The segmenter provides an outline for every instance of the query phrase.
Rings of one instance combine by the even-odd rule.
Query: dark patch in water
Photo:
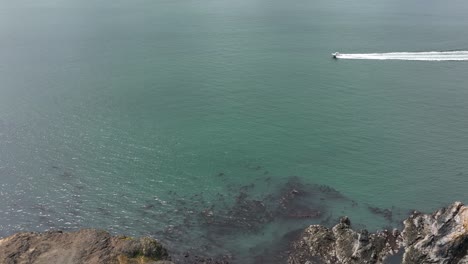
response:
[[[254,189],[255,185],[256,184],[250,183],[252,184],[241,186],[239,189],[239,191],[242,193],[246,192],[250,190]]]
[[[243,191],[237,196],[233,205],[224,210],[222,209],[216,210],[214,205],[207,209],[202,210],[201,217],[203,223],[210,231],[212,233],[227,235],[225,234],[233,234],[237,232],[254,232],[261,228],[264,224],[272,221],[272,216],[264,203],[260,200],[251,199],[245,191]]]
[[[403,260],[403,256],[405,252],[405,251],[402,247],[397,253],[386,258],[384,262],[382,263],[387,264],[401,264]]]
[[[275,212],[275,216],[280,217],[293,219],[296,218],[319,218],[326,209],[321,206],[320,202],[314,201],[316,197],[311,188],[311,186],[304,185],[297,177],[293,177],[281,188],[279,193],[278,206]]]
[[[318,185],[318,189],[324,194],[326,195],[326,198],[331,199],[346,199],[342,194],[335,189],[329,186],[323,185]]]
[[[393,214],[391,210],[389,209],[385,209],[377,207],[368,206],[369,211],[374,214],[376,215],[380,215],[381,216],[385,219],[390,222],[392,222],[393,218]]]

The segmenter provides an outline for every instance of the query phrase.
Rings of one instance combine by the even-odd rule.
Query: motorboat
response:
[[[332,53],[333,58],[336,59],[337,59],[340,54],[339,52],[334,52],[336,53]]]

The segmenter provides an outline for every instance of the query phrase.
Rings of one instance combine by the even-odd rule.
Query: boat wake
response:
[[[342,53],[332,54],[335,58],[340,59],[370,60],[397,60],[420,61],[468,61],[468,51],[431,51],[429,52],[401,52],[379,53],[364,53],[360,54],[356,53],[349,53],[351,54]]]

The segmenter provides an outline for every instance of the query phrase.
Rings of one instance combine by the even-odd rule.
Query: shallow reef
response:
[[[193,195],[188,198],[171,192],[172,202],[182,218],[180,222],[169,225],[163,230],[152,234],[166,242],[173,258],[178,263],[283,263],[287,261],[291,243],[296,240],[301,228],[311,224],[320,224],[328,227],[340,219],[334,210],[337,204],[343,207],[354,209],[360,206],[356,201],[350,199],[332,187],[318,184],[305,183],[298,177],[292,176],[281,182],[273,182],[270,176],[264,175],[256,178],[253,182],[243,185],[230,185],[229,192],[216,194],[216,198],[211,197],[207,198],[203,193]],[[372,215],[382,218],[382,226],[395,224],[397,217],[393,217],[394,214],[401,218],[399,210],[395,208],[389,209],[383,209],[367,205],[362,207]],[[218,173],[216,177],[224,177],[225,173]],[[258,166],[252,166],[252,170],[257,170]],[[149,204],[144,208],[153,208]],[[194,235],[193,230],[199,230]],[[180,247],[184,244],[191,246]]]

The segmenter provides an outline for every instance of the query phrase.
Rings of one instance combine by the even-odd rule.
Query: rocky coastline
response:
[[[311,225],[303,231],[297,241],[293,242],[291,252],[288,259],[288,264],[294,264],[305,263],[309,264],[320,263],[344,263],[348,264],[361,263],[399,263],[408,264],[431,263],[444,263],[448,264],[463,263],[468,263],[468,208],[458,201],[449,206],[438,210],[431,214],[424,214],[416,211],[403,222],[404,226],[402,232],[397,229],[380,231],[375,233],[370,233],[365,230],[352,230],[350,220],[346,217],[341,218],[340,222],[331,229],[318,225]]]
[[[339,223],[331,228],[319,225],[312,225],[294,235],[287,251],[288,256],[284,263],[292,264],[341,263],[345,264],[370,263],[401,263],[406,264],[429,263],[453,263],[468,264],[468,207],[457,201],[450,206],[438,210],[431,214],[424,214],[416,211],[403,222],[403,229],[383,230],[371,234],[366,230],[353,230],[350,218],[342,217]],[[53,231],[42,233],[18,233],[0,240],[0,263],[33,263],[37,264],[48,263],[77,263],[160,264],[172,264],[168,251],[158,241],[151,238],[131,238],[123,236],[113,236],[105,231],[90,229],[84,229],[76,232],[69,232]],[[192,263],[229,263],[229,261],[192,257]]]
[[[30,232],[24,233],[18,233],[6,238],[0,239],[0,263],[5,264],[24,264],[28,263],[41,264],[72,264],[76,263],[99,264],[105,263],[114,264],[171,264],[169,256],[166,249],[157,241],[153,239],[145,237],[136,239],[124,236],[112,236],[107,232],[102,230],[88,229],[84,229],[76,232],[69,232],[53,231],[41,233]]]

